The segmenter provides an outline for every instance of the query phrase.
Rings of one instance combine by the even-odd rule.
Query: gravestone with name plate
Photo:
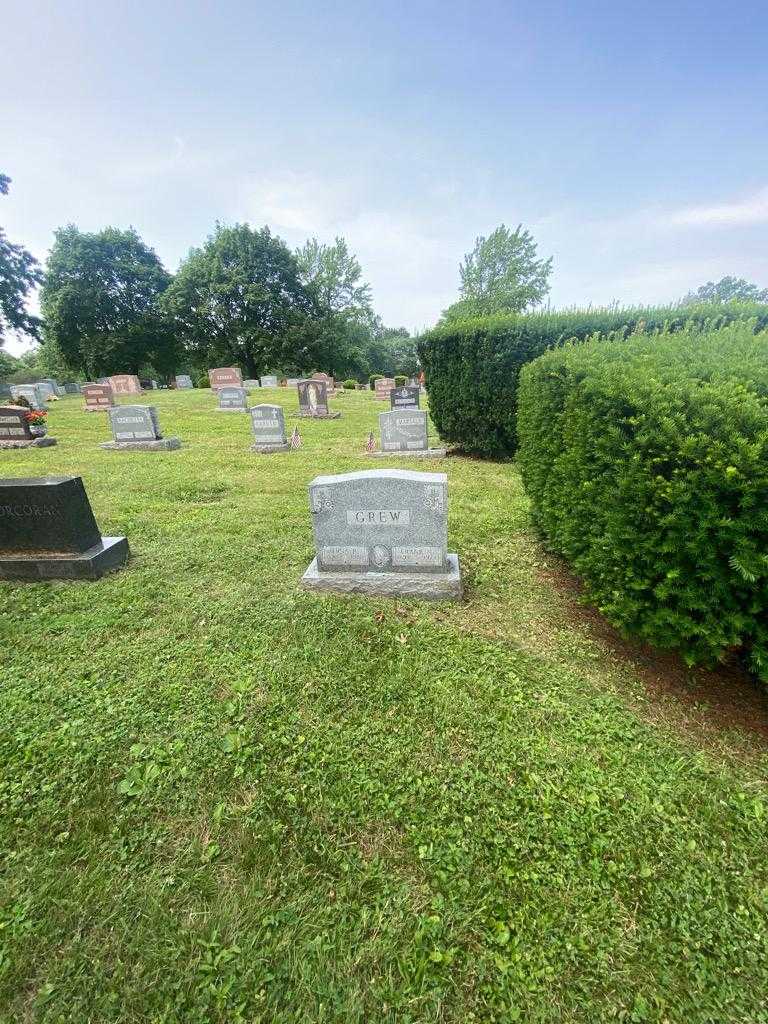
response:
[[[140,395],[142,391],[141,385],[138,376],[131,374],[115,374],[106,379],[112,389],[115,395],[128,394],[133,394]]]
[[[208,373],[211,389],[217,390],[223,387],[242,387],[242,376],[240,370],[235,367],[222,367],[220,368],[209,369]]]
[[[75,395],[80,394],[81,390],[80,384],[76,382],[66,382],[63,386],[66,395]]]
[[[11,385],[11,391],[12,397],[23,397],[29,402],[30,408],[40,410],[46,409],[46,392],[36,384],[30,384],[28,385]]]
[[[278,405],[262,404],[250,408],[253,433],[255,442],[250,450],[263,454],[268,454],[291,451],[286,437],[284,413],[282,408]]]
[[[413,408],[418,409],[420,406],[420,388],[417,386],[404,386],[393,388],[390,392],[390,403],[392,409],[403,408]]]
[[[238,412],[243,413],[248,411],[248,406],[247,402],[248,396],[247,392],[244,387],[236,386],[226,386],[218,389],[219,405],[216,411],[223,412]]]
[[[297,385],[299,400],[299,416],[304,417],[334,419],[340,417],[340,412],[331,412],[328,407],[327,386],[326,381],[310,379],[299,381]]]
[[[113,432],[113,441],[102,443],[99,447],[109,450],[132,451],[167,451],[178,450],[181,446],[179,439],[174,437],[164,438],[160,431],[156,408],[151,406],[124,405],[112,407],[109,411],[110,424]]]
[[[374,386],[376,399],[383,400],[389,400],[390,392],[394,389],[395,385],[394,379],[390,378],[380,378],[375,381]]]
[[[271,387],[278,387],[278,379],[276,375],[265,375],[260,378],[261,386],[262,388]]]
[[[115,405],[114,394],[110,386],[106,384],[96,383],[87,383],[82,385],[81,392],[84,398],[85,402],[84,410],[88,412],[103,411],[107,410]]]
[[[190,375],[183,374],[175,375],[175,385],[177,390],[192,389],[194,386]]]
[[[48,447],[56,444],[56,439],[48,436],[37,436],[33,434],[28,421],[26,408],[10,405],[0,405],[0,449],[22,449],[34,447]]]
[[[308,486],[316,555],[301,582],[305,589],[386,596],[416,596],[437,599],[462,597],[462,586],[458,556],[447,551],[447,478],[445,474],[386,469],[316,477]]]
[[[129,557],[129,547],[125,537],[101,537],[80,476],[61,477],[0,479],[0,580],[96,579],[124,565]]]
[[[446,454],[445,448],[428,448],[428,427],[427,412],[417,409],[394,409],[379,415],[381,438],[381,452],[371,453],[378,458],[393,456],[409,456],[421,458],[443,458]]]

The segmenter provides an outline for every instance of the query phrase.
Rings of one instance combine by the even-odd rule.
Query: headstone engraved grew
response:
[[[37,437],[32,434],[26,415],[27,409],[12,405],[0,406],[0,449],[40,447],[48,447],[56,444],[56,439],[47,436]]]
[[[300,416],[316,418],[338,418],[341,414],[337,412],[330,412],[328,406],[326,381],[310,380],[302,380],[298,384]]]
[[[262,404],[251,408],[250,411],[255,442],[251,450],[264,454],[290,451],[290,446],[286,440],[285,423],[283,409],[276,405]]]
[[[444,448],[428,448],[428,430],[427,413],[418,409],[394,409],[379,415],[381,438],[381,451],[373,454],[379,458],[395,455],[408,455],[425,458],[443,458],[446,453]]]
[[[110,386],[105,384],[100,384],[89,383],[82,385],[81,391],[85,400],[84,411],[105,411],[115,405],[113,392]]]
[[[222,368],[215,368],[208,371],[211,389],[216,390],[226,386],[235,387],[242,387],[242,376],[240,370],[235,367],[224,367]]]
[[[224,412],[246,412],[248,408],[247,401],[247,392],[243,387],[237,386],[226,386],[218,389],[219,403],[217,411]]]
[[[447,479],[446,474],[387,469],[361,471],[338,475],[317,477],[309,485],[310,506],[317,554],[301,581],[304,587],[313,590],[362,593],[386,596],[411,595],[429,598],[460,598],[462,589],[458,556],[447,551]]]
[[[278,387],[278,380],[276,375],[267,375],[260,378],[262,388],[263,387]]]
[[[391,392],[395,386],[394,378],[380,378],[375,381],[375,397],[380,400],[388,400]]]
[[[95,579],[123,565],[130,555],[126,537],[101,537],[80,477],[0,479],[0,579],[39,581],[43,579]]]
[[[390,401],[392,409],[401,408],[413,408],[418,409],[420,405],[420,388],[417,386],[405,386],[394,388],[390,392]]]
[[[156,408],[150,406],[124,405],[112,407],[109,411],[110,424],[113,432],[113,441],[101,444],[99,447],[110,450],[135,451],[167,451],[180,449],[181,443],[178,438],[164,438],[160,431]]]
[[[36,384],[28,385],[11,385],[11,393],[14,398],[23,397],[29,402],[31,408],[41,410],[46,408],[46,393]]]
[[[141,394],[142,390],[138,376],[130,374],[117,374],[109,377],[107,381],[116,395],[127,394]]]
[[[175,375],[175,381],[176,389],[192,389],[194,386],[190,375],[183,374]]]

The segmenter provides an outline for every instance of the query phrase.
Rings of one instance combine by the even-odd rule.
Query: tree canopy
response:
[[[118,372],[139,372],[148,365],[160,373],[171,372],[175,365],[177,353],[170,324],[158,301],[172,279],[152,249],[145,244],[134,229],[122,230],[110,227],[95,233],[83,233],[73,224],[55,232],[55,240],[47,265],[40,303],[45,319],[45,343],[73,370],[91,378]]]
[[[768,302],[768,288],[761,289],[756,285],[743,279],[730,276],[725,276],[715,283],[710,281],[700,287],[694,292],[690,292],[681,300],[685,304],[690,304],[702,302],[718,302],[743,301]]]
[[[43,279],[37,260],[22,246],[11,243],[0,226],[0,346],[9,331],[20,332],[39,340],[40,320],[27,312],[26,305],[29,294]],[[0,196],[8,193],[11,180],[7,175],[0,173]]]
[[[218,225],[203,247],[191,250],[164,296],[164,306],[172,319],[177,335],[190,357],[201,365],[213,366],[234,363],[244,368],[248,376],[257,376],[272,369],[303,370],[312,365],[317,350],[316,303],[308,288],[301,282],[297,259],[279,237],[272,235],[268,227],[257,230],[246,224],[228,226]]]
[[[478,237],[472,252],[465,255],[460,271],[460,299],[443,313],[442,321],[447,322],[502,313],[516,313],[541,303],[549,290],[548,282],[552,267],[552,258],[537,259],[537,246],[530,233],[520,225],[512,232],[503,223],[487,237]]]

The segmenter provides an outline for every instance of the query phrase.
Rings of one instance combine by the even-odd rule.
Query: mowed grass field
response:
[[[748,692],[747,725],[765,726],[765,707],[746,679],[687,672],[675,662],[625,645],[580,605],[567,575],[531,533],[526,499],[515,466],[454,457],[438,462],[370,459],[362,446],[385,404],[362,392],[331,401],[343,418],[328,422],[298,420],[296,393],[274,388],[250,399],[280,402],[305,441],[297,454],[255,456],[248,416],[217,414],[211,391],[151,393],[165,434],[182,438],[183,450],[162,454],[101,451],[110,431],[104,415],[83,413],[78,397],[51,406],[52,449],[0,453],[1,476],[81,474],[103,534],[127,534],[133,554],[128,569],[92,584],[1,585],[0,830],[0,1020],[5,1021],[194,1024],[258,1022],[758,1022],[768,1020],[768,820],[766,732],[740,726],[727,707]],[[298,582],[314,554],[306,485],[316,474],[389,466],[448,472],[450,549],[460,554],[468,594],[454,605],[304,594]],[[722,709],[707,704],[707,693],[726,691]]]

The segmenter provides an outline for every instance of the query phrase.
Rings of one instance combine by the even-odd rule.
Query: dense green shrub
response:
[[[703,333],[691,326],[679,332],[570,345],[547,353],[522,370],[519,397],[519,461],[538,529],[584,580],[590,597],[612,623],[658,646],[680,648],[691,663],[721,658],[729,650],[742,650],[753,670],[768,681],[768,332],[754,334],[754,320]]]
[[[650,331],[665,327],[676,331],[689,322],[701,325],[709,321],[714,326],[754,317],[760,327],[768,326],[768,306],[749,303],[722,303],[716,304],[655,308],[593,309],[476,319],[439,327],[421,337],[418,346],[419,357],[425,372],[431,416],[442,439],[482,455],[509,455],[516,449],[516,393],[520,368],[552,347],[556,347],[571,339],[582,341],[596,333]]]
[[[395,375],[393,379],[396,387],[401,387],[407,385],[407,377],[404,375]]]
[[[203,372],[205,373],[201,373],[197,379],[197,388],[210,388],[210,381],[209,376],[207,371]]]
[[[357,387],[357,381],[353,379],[348,379],[343,382],[343,389],[348,390],[355,390]]]
[[[369,376],[369,386],[370,390],[375,390],[375,382],[379,379],[383,379],[384,375],[380,373],[376,373],[378,374],[373,374]]]

